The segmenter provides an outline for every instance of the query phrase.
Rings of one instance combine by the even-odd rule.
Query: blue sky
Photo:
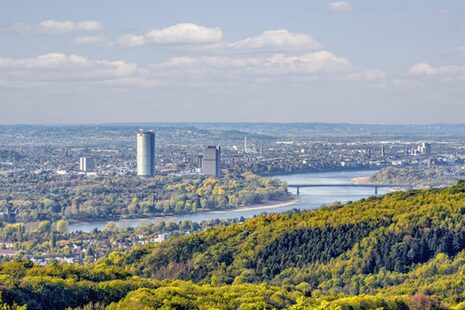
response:
[[[0,123],[63,123],[209,121],[350,122],[357,123],[462,123],[465,110],[465,1],[243,1],[100,1],[5,1],[0,4]]]

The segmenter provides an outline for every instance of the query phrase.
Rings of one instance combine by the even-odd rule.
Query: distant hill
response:
[[[441,189],[400,192],[302,213],[261,216],[236,225],[214,228],[190,235],[171,239],[160,244],[134,248],[126,253],[114,253],[92,266],[82,267],[62,265],[34,267],[25,262],[4,263],[0,270],[1,293],[5,302],[29,303],[31,309],[49,309],[70,306],[74,307],[94,302],[85,309],[100,309],[113,302],[108,309],[143,309],[147,307],[157,309],[266,309],[279,308],[302,309],[465,309],[465,181],[454,186]]]

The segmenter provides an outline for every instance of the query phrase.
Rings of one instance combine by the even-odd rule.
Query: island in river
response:
[[[268,213],[280,213],[289,211],[293,209],[298,209],[302,210],[318,208],[323,205],[332,203],[336,201],[342,202],[353,201],[368,197],[373,195],[373,190],[364,188],[352,188],[348,187],[326,188],[322,187],[320,188],[305,188],[301,189],[299,199],[293,199],[289,201],[280,201],[276,203],[257,204],[235,209],[209,211],[175,215],[133,219],[124,219],[113,221],[118,227],[135,227],[141,224],[154,223],[162,221],[171,222],[178,222],[187,220],[199,223],[206,220],[218,219],[222,220],[227,219],[250,218],[265,212]],[[279,180],[288,184],[342,184],[351,183],[354,178],[363,177],[368,177],[377,172],[373,170],[357,170],[355,171],[344,171],[313,173],[286,175],[279,176]],[[101,221],[97,222],[86,222],[72,223],[69,227],[69,231],[82,231],[87,232],[97,229],[103,229],[109,221]],[[382,189],[379,193],[385,193],[389,191],[388,189]]]
[[[197,213],[201,211],[216,210],[226,210],[240,207],[273,202],[279,202],[290,199],[285,183],[277,179],[263,178],[251,173],[245,173],[238,175],[228,174],[219,179],[211,177],[199,176],[156,176],[152,178],[141,178],[134,176],[122,176],[118,177],[110,176],[88,177],[81,175],[46,175],[30,173],[18,175],[0,175],[0,205],[3,209],[15,211],[15,222],[30,223],[47,220],[53,222],[60,220],[79,221],[117,220],[127,218],[140,218],[149,215],[159,216],[177,214]]]

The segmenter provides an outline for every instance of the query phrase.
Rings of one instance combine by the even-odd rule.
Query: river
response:
[[[189,220],[199,222],[204,220],[238,218],[242,217],[249,218],[264,212],[271,213],[279,213],[288,211],[292,209],[315,209],[319,207],[323,204],[327,204],[336,201],[346,202],[368,197],[374,194],[374,189],[366,188],[337,187],[325,188],[300,188],[300,200],[297,204],[279,207],[259,208],[255,210],[244,210],[238,209],[223,211],[219,211],[161,217],[157,217],[141,219],[128,219],[113,221],[120,227],[134,227],[141,224],[158,222],[159,221],[173,221],[178,222],[184,220]],[[376,172],[372,170],[363,170],[359,171],[347,171],[299,174],[289,175],[280,175],[278,178],[286,181],[290,184],[341,184],[350,183],[353,178],[370,176]],[[108,221],[107,222],[75,223],[69,225],[69,232],[79,231],[90,232],[96,228],[102,230]],[[379,193],[382,194],[389,191],[389,189],[379,189]],[[295,193],[295,189],[290,189],[290,191]]]

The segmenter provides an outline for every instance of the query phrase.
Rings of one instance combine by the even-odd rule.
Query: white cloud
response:
[[[78,45],[97,45],[101,44],[105,42],[105,39],[101,36],[79,36],[74,39],[74,43]]]
[[[139,86],[148,87],[159,86],[182,87],[189,86],[194,87],[200,85],[210,87],[218,82],[225,81],[236,85],[271,82],[288,83],[304,83],[312,81],[381,81],[384,77],[384,73],[378,70],[354,67],[346,58],[337,56],[327,51],[318,51],[295,56],[280,54],[264,57],[239,57],[209,56],[195,57],[189,56],[175,57],[161,63],[143,66],[123,61],[91,60],[81,56],[58,53],[51,53],[32,58],[15,59],[7,58],[0,58],[0,84],[4,86],[27,87],[41,86],[48,87],[61,87],[77,85],[94,88],[98,85],[114,85],[132,87]]]
[[[130,34],[126,34],[126,35],[121,36],[118,41],[118,44],[123,46],[130,47],[142,46],[146,44],[147,43],[146,40],[143,35],[141,36],[134,35]]]
[[[331,2],[328,7],[329,7],[330,10],[338,12],[348,12],[352,11],[352,9],[351,5],[347,2],[343,1],[338,1],[334,2]]]
[[[221,41],[223,34],[219,28],[208,28],[192,24],[178,24],[173,26],[162,29],[155,29],[145,34],[140,35],[130,34],[126,34],[119,38],[117,44],[130,47],[152,45],[186,45],[190,49],[200,51],[232,51],[236,52],[240,51],[244,52],[253,51],[289,51],[316,50],[321,49],[323,45],[308,34],[291,32],[285,29],[271,30],[265,31],[260,35],[229,43]]]
[[[346,58],[337,56],[327,51],[319,51],[298,56],[289,56],[282,54],[276,54],[269,57],[254,57],[244,58],[207,56],[201,57],[175,57],[165,62],[155,66],[156,71],[166,76],[178,76],[184,79],[190,77],[194,80],[200,78],[213,80],[218,79],[257,79],[263,81],[272,79],[301,80],[299,81],[318,80],[338,80],[353,81],[357,80],[372,81],[384,78],[384,73],[378,70],[357,68],[351,65]]]
[[[435,67],[427,63],[419,63],[410,67],[407,72],[409,75],[420,76],[438,77],[444,80],[465,80],[465,66],[452,65],[446,66],[441,66]]]
[[[285,29],[281,29],[277,30],[264,31],[261,35],[238,41],[227,45],[227,47],[235,49],[271,50],[313,50],[322,48],[323,46],[320,42],[316,41],[312,36],[302,33],[292,33]]]
[[[6,58],[0,58],[0,68],[8,70],[26,70],[49,69],[64,69],[68,68],[72,66],[81,67],[89,66],[89,62],[84,58],[80,56],[74,55],[67,55],[59,53],[50,53],[48,54],[41,55],[35,58],[16,59]]]
[[[87,21],[82,21],[77,23],[76,25],[76,29],[78,30],[87,31],[93,31],[102,30],[103,28],[103,24],[100,22],[96,21],[86,20]]]
[[[459,47],[456,51],[459,53],[465,53],[465,46],[461,47]]]
[[[430,65],[426,63],[419,63],[412,66],[408,69],[408,74],[413,75],[432,75],[437,73],[437,69],[434,68]]]
[[[46,85],[73,83],[92,84],[96,82],[106,82],[138,77],[144,76],[147,72],[136,64],[120,61],[92,60],[76,55],[67,55],[60,53],[50,53],[33,58],[16,59],[6,58],[0,58],[0,80],[5,84],[24,87]]]
[[[181,23],[183,24],[178,24],[162,29],[155,29],[142,35],[127,34],[121,37],[118,41],[119,44],[125,46],[141,46],[153,44],[168,45],[186,45],[209,44],[221,41],[223,35],[221,29],[217,28],[209,28],[190,23]]]
[[[69,20],[65,21],[45,20],[36,25],[32,25],[20,23],[14,25],[9,28],[12,31],[23,34],[58,34],[70,32],[81,31],[97,31],[103,29],[103,25],[100,21],[86,20],[75,22]]]

